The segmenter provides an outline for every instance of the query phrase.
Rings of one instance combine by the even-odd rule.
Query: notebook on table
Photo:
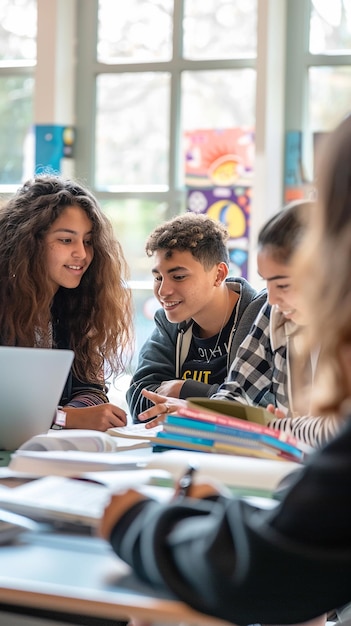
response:
[[[38,348],[7,347],[1,346],[0,351],[0,450],[13,451],[30,438],[48,430],[51,425],[67,379],[73,359],[74,353],[69,350],[65,350]]]

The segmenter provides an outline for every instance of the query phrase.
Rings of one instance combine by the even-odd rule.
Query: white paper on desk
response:
[[[156,487],[157,500],[170,500],[174,493],[175,483],[171,475],[168,471],[159,469],[160,470],[144,468],[135,478],[138,482],[140,475],[142,478],[142,484],[147,486],[148,494],[152,497],[153,488]],[[82,473],[80,477],[91,481],[100,483],[106,486],[113,493],[120,491],[124,486],[123,482],[126,476],[128,482],[133,479],[132,471],[117,472],[115,471],[103,471],[101,472],[88,472]],[[162,491],[159,490],[162,486]]]
[[[17,472],[24,472],[39,476],[50,474],[69,476],[82,471],[102,470],[115,468],[119,469],[119,465],[124,462],[116,459],[117,453],[145,448],[151,449],[149,440],[113,437],[106,433],[87,429],[71,429],[67,430],[51,430],[44,434],[35,436],[23,444],[11,457],[9,464],[10,469]]]
[[[65,429],[63,430],[50,430],[46,433],[34,436],[19,447],[17,451],[28,450],[36,451],[59,450],[77,450],[89,452],[113,452],[119,449],[137,446],[136,442],[126,436],[122,445],[117,438],[113,437],[106,432],[101,432],[96,430],[84,429]],[[145,439],[144,445],[148,445],[148,440]],[[123,429],[128,429],[128,427],[123,427]]]
[[[22,514],[39,521],[51,521],[59,524],[66,523],[94,527],[98,524],[104,509],[113,492],[131,487],[140,489],[155,498],[159,492],[161,500],[168,494],[164,487],[148,486],[155,472],[147,470],[116,472],[116,484],[113,490],[105,484],[99,484],[84,480],[80,480],[59,476],[46,476],[17,487],[0,489],[0,507],[13,512]]]
[[[229,487],[236,488],[250,493],[255,492],[272,492],[281,487],[284,482],[289,482],[293,474],[302,470],[301,464],[289,461],[281,461],[248,457],[241,456],[177,450],[171,450],[151,455],[147,468],[161,468],[170,472],[177,481],[190,464],[196,468],[194,482],[200,482],[206,479],[218,480]]]
[[[83,472],[94,471],[94,472],[112,470],[116,471],[142,468],[146,465],[147,459],[144,455],[128,455],[128,451],[123,453],[87,452],[72,450],[59,451],[55,450],[38,452],[29,450],[23,450],[12,454],[8,468],[11,472],[29,474],[33,476],[44,476],[48,475],[69,476],[75,476],[79,475]]]
[[[140,439],[147,440],[151,442],[157,441],[157,433],[163,429],[163,424],[159,425],[152,428],[146,428],[146,423],[140,423],[136,424],[133,424],[122,427],[113,427],[107,430],[106,432],[113,437],[126,439],[130,438],[131,440],[136,439]]]

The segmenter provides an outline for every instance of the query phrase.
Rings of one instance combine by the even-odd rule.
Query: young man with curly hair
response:
[[[142,390],[156,391],[165,396],[185,399],[192,396],[211,396],[227,376],[238,347],[248,332],[266,298],[266,292],[258,292],[242,277],[229,277],[228,233],[223,224],[204,215],[189,212],[174,218],[157,227],[146,240],[146,254],[154,259],[152,272],[154,279],[154,293],[161,306],[155,315],[155,329],[141,348],[137,368],[127,392],[127,400],[134,421],[138,421],[138,415],[153,404],[141,394]]]

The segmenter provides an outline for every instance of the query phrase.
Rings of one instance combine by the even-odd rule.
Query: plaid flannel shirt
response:
[[[271,307],[267,302],[261,310],[249,333],[238,349],[236,358],[233,362],[226,380],[219,388],[214,398],[241,401],[247,404],[266,406],[271,403],[286,410],[288,397],[287,362],[287,347],[286,342],[273,351],[270,338],[270,317]]]
[[[285,431],[313,446],[319,446],[323,445],[336,434],[340,427],[340,420],[330,417],[294,416],[289,396],[288,335],[282,340],[283,332],[280,340],[273,351],[271,339],[271,306],[267,303],[260,311],[249,333],[242,343],[238,350],[236,358],[233,362],[226,380],[212,397],[218,399],[224,399],[237,401],[251,405],[259,405],[266,408],[268,404],[272,404],[286,413],[286,417],[281,419],[273,417],[268,426]]]

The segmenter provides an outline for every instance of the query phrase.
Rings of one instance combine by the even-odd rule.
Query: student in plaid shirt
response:
[[[294,382],[292,357],[294,353],[300,353],[303,346],[299,331],[305,322],[296,302],[296,293],[291,284],[291,259],[299,244],[304,231],[304,216],[311,208],[312,202],[296,202],[291,204],[270,219],[260,231],[258,239],[258,271],[267,284],[268,300],[259,313],[249,333],[240,346],[226,381],[212,397],[242,401],[248,404],[265,406],[274,414],[270,426],[293,433],[297,437],[313,445],[323,445],[337,430],[339,422],[331,418],[314,417],[310,415],[308,392],[306,394],[304,410],[307,415],[302,415],[295,403],[297,395]],[[304,374],[307,391],[311,386],[319,354],[311,354],[306,363]]]

